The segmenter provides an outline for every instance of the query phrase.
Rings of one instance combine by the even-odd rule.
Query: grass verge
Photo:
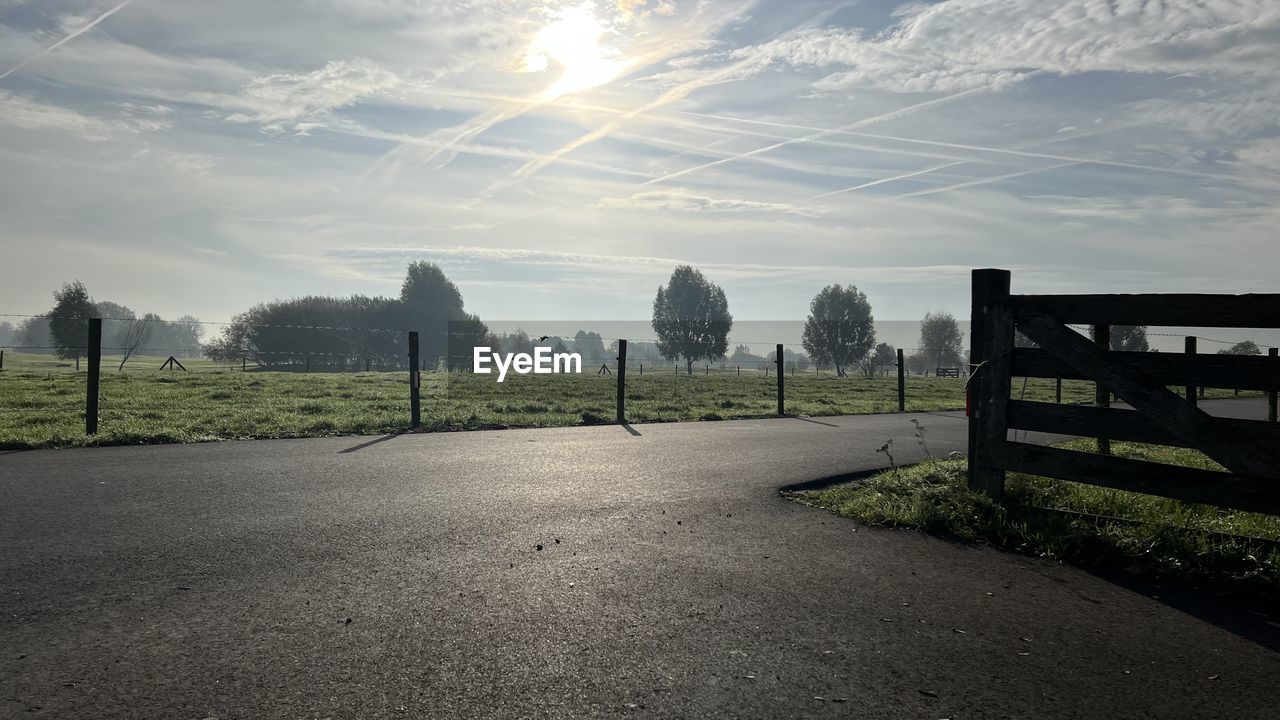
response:
[[[798,494],[803,501],[870,524],[912,528],[966,542],[981,542],[1022,553],[1045,557],[1093,570],[1117,570],[1156,581],[1174,582],[1222,594],[1270,602],[1280,601],[1280,517],[1226,510],[1210,506],[1015,473],[1008,474],[1005,499],[1000,503],[966,488],[966,461],[933,461],[881,473],[862,482]],[[1200,453],[1186,449],[1115,443],[1112,452],[1118,456],[1214,470],[1222,469]],[[1070,449],[1092,451],[1093,440],[1065,444]]]

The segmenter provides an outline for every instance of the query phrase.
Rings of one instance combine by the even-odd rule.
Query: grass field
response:
[[[164,358],[137,357],[118,373],[119,359],[103,358],[99,435],[88,439],[84,434],[85,371],[74,372],[74,364],[44,356],[6,354],[4,371],[0,375],[0,449],[328,435],[385,433],[409,429],[408,372],[324,374],[242,371],[205,360],[183,360],[190,372],[157,371]],[[611,423],[615,415],[615,377],[593,375],[509,375],[503,384],[496,383],[494,375],[429,373],[423,375],[422,399],[423,429],[430,431]],[[776,413],[776,378],[753,372],[713,371],[708,375],[677,375],[668,367],[659,372],[627,372],[627,412],[632,423],[765,417]],[[786,377],[785,396],[787,413],[813,416],[896,411],[896,379],[816,375],[811,372]],[[964,380],[914,377],[907,379],[906,398],[909,412],[964,408]],[[1064,403],[1092,400],[1091,383],[1064,382]],[[1053,381],[1032,380],[1026,385],[1026,399],[1053,401]],[[1015,397],[1024,395],[1020,380],[1012,390]]]
[[[980,541],[1024,553],[1049,557],[1090,569],[1116,569],[1157,580],[1171,579],[1214,591],[1280,601],[1280,517],[1229,510],[1141,494],[1012,473],[1007,478],[1005,499],[999,504],[966,488],[966,460],[930,462],[880,474],[866,481],[800,495],[804,501],[871,524],[916,528],[969,542]],[[1114,442],[1113,453],[1122,457],[1214,470],[1223,469],[1195,450]],[[1068,442],[1064,447],[1091,452],[1096,448],[1093,440]]]

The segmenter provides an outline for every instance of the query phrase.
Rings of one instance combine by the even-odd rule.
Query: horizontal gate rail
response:
[[[1011,295],[1015,304],[1033,302],[1064,324],[1131,325],[1244,328],[1280,328],[1280,294],[1244,294],[1238,295],[1208,294],[1085,294],[1081,295]]]
[[[1280,358],[1263,356],[1145,352],[1111,351],[1112,357],[1157,382],[1169,386],[1191,385],[1245,390],[1280,390]],[[1012,354],[1012,374],[1017,377],[1078,379],[1093,379],[1042,348],[1016,348]]]
[[[1055,478],[1129,491],[1169,497],[1185,501],[1228,506],[1248,511],[1280,514],[1280,494],[1274,481],[1232,474],[1028,444],[1001,441],[993,444],[987,451],[990,460],[1010,471]]]
[[[1084,405],[1060,405],[1030,401],[1010,400],[1007,408],[1008,428],[1017,430],[1087,437],[1107,437],[1113,440],[1179,447],[1197,447],[1197,443],[1187,441],[1167,431],[1138,411],[1118,408],[1107,409]],[[1280,424],[1262,421],[1215,417],[1210,420],[1227,432],[1258,444],[1280,446]]]
[[[1280,358],[1205,354],[1119,352],[1110,349],[1110,325],[1258,328],[1280,328],[1280,294],[1224,295],[1010,295],[1008,270],[973,270],[970,447],[969,487],[999,497],[1006,470],[1266,513],[1280,513],[1280,423],[1212,417],[1169,388],[1212,387],[1273,391],[1280,389]],[[1013,376],[1087,380],[1097,384],[1097,401],[1094,406],[1053,404],[1011,400],[1010,389]],[[1110,456],[1111,440],[1194,448],[1218,463],[1226,471],[1206,470]],[[1098,454],[1009,441],[1010,429],[1098,438]],[[1039,347],[1014,348],[1014,333],[1019,332]],[[1133,409],[1108,407],[1112,392]],[[1070,325],[1091,325],[1092,339],[1076,331]]]

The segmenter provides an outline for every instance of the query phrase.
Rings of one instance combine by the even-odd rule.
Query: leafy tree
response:
[[[54,292],[55,304],[49,315],[50,319],[50,331],[56,356],[63,359],[78,359],[84,356],[87,342],[87,319],[96,316],[96,307],[82,282],[77,280],[71,283],[64,283],[60,289]]]
[[[16,347],[42,350],[50,348],[52,344],[49,319],[44,316],[27,318],[19,322],[14,331],[14,343]]]
[[[0,346],[7,346],[11,344],[15,338],[15,327],[11,322],[5,321],[0,321]]]
[[[408,266],[400,295],[402,319],[396,324],[407,329],[419,331],[420,352],[426,356],[447,354],[447,328],[449,322],[463,319],[464,313],[461,293],[436,264],[417,260]]]
[[[839,376],[844,376],[846,366],[858,363],[865,359],[875,343],[874,322],[870,305],[865,296],[854,286],[843,287],[837,283],[824,288],[811,300],[810,313],[803,330],[802,343],[806,351],[820,364],[833,364]]]
[[[653,305],[652,326],[658,337],[658,347],[663,357],[669,360],[684,357],[688,375],[695,361],[716,359],[726,355],[728,334],[732,327],[732,319],[723,289],[707,280],[698,270],[682,264],[674,270],[666,287],[659,287]]]
[[[1220,350],[1218,354],[1243,355],[1261,355],[1263,350],[1253,341],[1247,340],[1235,344],[1228,348]]]
[[[605,355],[605,349],[602,338],[598,333],[579,330],[574,335],[574,348],[582,357],[585,365],[594,367],[597,363],[603,362]],[[616,357],[616,344],[614,349]]]
[[[934,313],[927,313],[921,322],[920,351],[923,355],[934,363],[934,368],[957,366],[962,365],[963,335],[954,316],[946,311]]]
[[[492,337],[486,324],[476,315],[464,315],[463,319],[450,322],[448,326],[450,335],[448,341],[449,350],[446,359],[446,370],[451,372],[457,370],[468,370],[472,368],[473,351],[475,347],[488,347],[494,350],[500,346],[496,339]]]
[[[1112,350],[1121,351],[1146,352],[1150,350],[1147,338],[1147,326],[1138,326],[1116,325],[1111,327],[1110,341]]]
[[[876,345],[872,353],[864,364],[864,372],[868,377],[872,377],[879,368],[890,366],[896,366],[897,361],[896,354],[896,349],[891,345],[883,342]]]
[[[201,340],[204,331],[203,326],[197,318],[189,314],[180,317],[176,320],[164,323],[164,331],[166,336],[164,345],[172,354],[182,356],[190,356],[199,355],[201,348]]]
[[[329,368],[363,369],[367,363],[381,367],[404,367],[407,344],[406,330],[418,330],[420,354],[428,364],[442,357],[454,367],[469,366],[472,346],[499,346],[483,341],[490,333],[474,315],[465,314],[457,288],[431,263],[413,263],[409,268],[399,298],[361,296],[341,297],[311,296],[259,304],[235,316],[219,337],[204,346],[209,357],[226,362],[236,362],[242,357],[251,358],[261,366],[279,370],[302,369],[309,355],[318,355]],[[466,353],[454,352],[460,347],[450,343],[449,324],[461,322],[463,331],[476,330],[465,337]],[[187,341],[179,337],[171,341],[178,347]],[[186,318],[164,325],[185,325]]]
[[[508,334],[503,337],[502,351],[508,353],[516,353],[531,354],[534,350],[534,344],[525,330],[519,328],[513,333]]]

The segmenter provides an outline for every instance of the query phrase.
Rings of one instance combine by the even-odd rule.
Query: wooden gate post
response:
[[[415,331],[409,331],[409,376],[411,411],[411,428],[419,428],[421,424],[420,381],[421,374],[419,368],[419,333]]]
[[[905,369],[904,350],[898,347],[897,352],[897,379],[898,401],[898,408],[899,412],[905,412]]]
[[[1274,389],[1267,393],[1268,399],[1268,420],[1271,422],[1277,422],[1277,391]],[[1280,351],[1280,348],[1273,347],[1268,350],[1269,357],[1273,359],[1273,367]],[[1280,379],[1280,373],[1276,373],[1278,381]]]
[[[1104,352],[1109,352],[1111,348],[1111,329],[1109,325],[1100,325],[1094,324],[1092,331],[1095,345]],[[1111,390],[1100,383],[1095,383],[1095,405],[1100,408],[1109,408],[1111,400]],[[1110,438],[1099,436],[1097,440],[1097,448],[1099,453],[1109,455],[1111,451]]]
[[[1194,355],[1197,353],[1197,340],[1196,336],[1186,336],[1184,340],[1184,350],[1187,355]],[[1185,388],[1186,401],[1194,407],[1198,406],[1196,386],[1188,384]]]
[[[776,344],[777,382],[777,413],[780,417],[785,414],[784,401],[784,374],[783,344]]]
[[[101,353],[102,320],[98,318],[90,318],[88,322],[87,341],[87,363],[86,408],[85,419],[86,435],[95,435],[98,428],[99,393]]]
[[[1010,390],[1010,353],[1013,347],[1014,328],[1011,309],[1007,302],[996,302],[1009,297],[1011,272],[999,269],[976,269],[972,271],[971,300],[971,350],[969,383],[973,407],[968,423],[968,483],[970,488],[998,498],[1003,494],[1005,475],[1004,469],[994,465],[987,458],[987,446],[1007,441],[1007,424],[1006,411]]]
[[[616,419],[618,424],[626,424],[625,403],[625,378],[627,347],[627,341],[619,338],[618,345],[617,371],[616,410]]]

